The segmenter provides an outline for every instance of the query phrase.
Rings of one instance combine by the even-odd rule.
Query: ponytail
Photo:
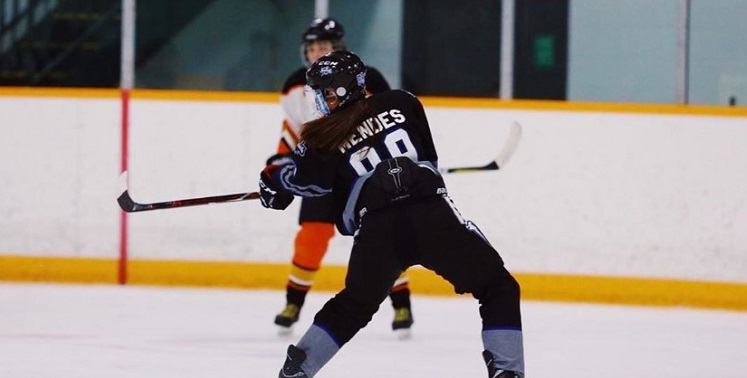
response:
[[[306,123],[302,126],[300,134],[301,140],[306,142],[306,146],[317,151],[323,155],[330,155],[339,150],[340,146],[344,145],[348,140],[350,136],[365,119],[370,117],[370,106],[367,99],[363,99],[347,106],[332,114]]]

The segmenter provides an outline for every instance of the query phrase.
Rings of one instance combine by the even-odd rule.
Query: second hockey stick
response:
[[[512,157],[517,147],[522,135],[522,126],[517,121],[512,122],[510,131],[502,149],[493,161],[483,166],[471,166],[448,168],[439,169],[441,173],[453,173],[474,172],[481,171],[498,170],[504,167]]]
[[[258,199],[259,197],[259,192],[254,192],[238,193],[204,197],[200,197],[152,203],[139,203],[134,201],[129,194],[127,182],[127,173],[126,171],[121,174],[120,180],[123,189],[117,200],[122,210],[129,213],[136,212],[203,205],[221,203],[235,202]],[[517,122],[513,122],[507,140],[495,160],[483,166],[474,166],[449,168],[439,169],[444,174],[483,171],[498,170],[504,167],[513,155],[518,145],[522,132],[522,126]]]

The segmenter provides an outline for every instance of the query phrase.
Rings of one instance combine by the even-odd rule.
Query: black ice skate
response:
[[[488,371],[488,378],[521,378],[521,376],[517,373],[497,368],[494,363],[494,357],[492,353],[486,350],[482,352],[483,358],[486,364]]]
[[[279,378],[308,378],[308,375],[302,370],[300,366],[306,358],[306,353],[302,350],[298,348],[291,344],[288,348],[287,355],[285,362],[279,374]]]
[[[281,335],[290,334],[291,330],[291,326],[298,321],[300,312],[300,307],[292,303],[288,303],[284,309],[275,317],[274,323],[281,327],[279,332]]]
[[[410,328],[414,322],[410,308],[404,307],[395,309],[394,319],[392,323],[392,328],[395,332],[400,340],[408,339],[411,337],[411,333]]]

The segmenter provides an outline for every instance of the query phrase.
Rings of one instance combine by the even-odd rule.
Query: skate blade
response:
[[[278,336],[283,337],[287,337],[292,336],[293,332],[293,331],[292,327],[290,327],[278,326]]]
[[[398,340],[408,340],[412,338],[412,333],[410,329],[408,328],[404,328],[400,329],[394,330],[395,336],[396,336]]]

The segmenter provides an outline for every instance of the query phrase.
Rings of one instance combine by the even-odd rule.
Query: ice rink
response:
[[[295,341],[310,323],[315,312],[331,294],[312,292],[293,336],[280,338],[271,320],[284,304],[284,292],[214,289],[159,288],[134,286],[18,284],[0,283],[0,377],[7,378],[118,378],[192,378],[277,377],[288,344]],[[524,301],[523,310],[527,378],[625,377],[680,378],[694,377],[747,378],[747,313],[670,308],[654,308],[545,303]],[[397,341],[390,329],[392,310],[387,300],[374,318],[320,373],[317,377],[487,377],[481,358],[480,329],[476,302],[470,297],[435,297],[413,296],[413,309],[415,320],[412,340]]]

